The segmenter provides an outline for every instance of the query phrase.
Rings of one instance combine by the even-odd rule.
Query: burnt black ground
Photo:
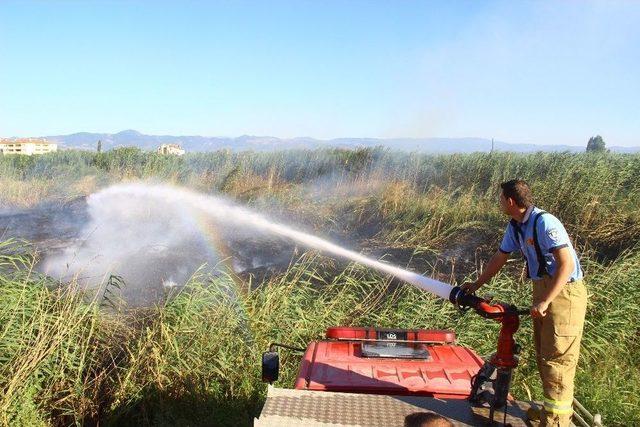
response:
[[[179,287],[204,265],[201,271],[215,273],[223,265],[244,278],[251,276],[254,287],[272,275],[284,271],[303,249],[286,240],[257,235],[227,233],[220,235],[225,252],[219,255],[222,261],[207,258],[207,243],[202,240],[187,241],[171,247],[142,247],[127,260],[130,266],[126,286],[117,292],[128,305],[143,306],[161,302],[171,290],[166,284]],[[345,224],[344,229],[333,233],[330,239],[349,248],[358,251],[361,247],[364,254],[449,283],[460,283],[472,276],[489,259],[497,244],[496,236],[485,228],[475,227],[459,231],[439,241],[438,247],[416,251],[416,248],[385,245],[377,235],[383,229],[380,224],[374,229],[367,225]],[[59,254],[67,248],[80,247],[91,232],[86,228],[90,220],[85,196],[66,201],[50,201],[29,209],[6,211],[0,214],[0,240],[12,238],[28,241],[33,244],[40,255],[37,259],[42,260],[47,256]],[[182,278],[176,283],[166,281],[173,277]],[[104,277],[87,279],[104,281]]]

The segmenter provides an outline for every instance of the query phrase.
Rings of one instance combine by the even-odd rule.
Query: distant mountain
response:
[[[303,137],[284,139],[273,137],[244,135],[237,137],[174,136],[168,135],[146,135],[134,130],[125,130],[114,134],[82,132],[68,135],[47,136],[46,138],[60,144],[62,148],[69,148],[95,150],[98,140],[102,141],[102,149],[106,151],[113,148],[127,146],[135,146],[145,150],[155,150],[159,145],[168,143],[179,144],[188,152],[203,152],[230,149],[236,151],[250,150],[259,151],[269,151],[285,149],[310,149],[334,147],[339,148],[350,148],[383,146],[394,150],[433,153],[453,153],[486,152],[491,150],[491,140],[480,138],[392,138],[388,139],[370,138],[341,138],[326,140]],[[516,144],[495,141],[494,149],[500,151],[523,152],[535,152],[539,151],[552,152],[582,152],[587,146],[555,145]],[[629,153],[640,152],[640,147],[609,147],[612,151]]]
[[[46,136],[47,139],[58,143],[64,148],[95,150],[98,141],[101,141],[103,150],[126,146],[135,146],[145,150],[155,150],[160,144],[180,144],[187,152],[214,151],[222,149],[267,151],[276,149],[297,148],[315,148],[326,145],[321,141],[308,138],[299,138],[285,140],[273,137],[250,136],[246,135],[234,138],[224,137],[182,136],[160,135],[146,135],[134,130],[125,130],[114,134],[100,133],[88,133],[84,132],[67,135]]]

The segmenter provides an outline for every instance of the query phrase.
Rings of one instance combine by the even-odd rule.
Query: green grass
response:
[[[640,239],[640,155],[512,154],[508,153],[440,156],[414,155],[376,150],[331,150],[254,153],[217,152],[174,158],[125,149],[104,153],[65,152],[38,157],[0,156],[0,206],[26,207],[48,200],[66,200],[123,180],[140,179],[174,183],[205,192],[222,193],[274,215],[292,217],[321,234],[341,237],[365,249],[379,247],[415,250],[414,259],[427,259],[425,248],[432,254],[459,244],[463,255],[485,260],[500,237],[506,222],[497,206],[498,182],[517,176],[529,179],[538,197],[538,204],[561,217],[582,251],[590,298],[575,395],[591,410],[603,414],[606,425],[640,425],[640,329],[640,249],[636,244]],[[375,325],[384,327],[451,328],[457,331],[460,342],[485,356],[494,350],[498,326],[471,313],[461,315],[451,305],[406,285],[400,286],[364,268],[307,252],[285,271],[268,277],[263,283],[249,283],[247,278],[197,275],[185,290],[162,306],[119,313],[75,289],[73,283],[64,288],[32,271],[34,260],[30,249],[14,242],[0,243],[0,425],[78,425],[99,423],[109,425],[248,425],[260,409],[266,387],[259,382],[259,356],[273,340],[303,346],[333,325]],[[518,337],[524,349],[512,390],[517,398],[540,398],[540,386],[532,354],[530,321],[524,321]],[[530,303],[530,284],[523,281],[514,266],[486,287],[497,298],[524,306]],[[281,387],[291,387],[300,358],[283,351]],[[476,275],[475,268],[467,267],[451,276],[459,280]],[[447,273],[451,265],[441,263],[441,268],[423,269],[429,273]],[[487,246],[476,247],[471,235],[479,233]]]
[[[104,423],[166,425],[181,423],[200,425],[247,425],[259,411],[266,387],[259,382],[259,357],[270,341],[283,341],[300,346],[321,336],[328,326],[345,324],[437,328],[452,328],[458,332],[459,342],[487,355],[494,350],[498,326],[471,313],[460,315],[452,306],[406,285],[390,290],[387,280],[353,264],[341,269],[330,260],[308,254],[285,271],[252,291],[225,275],[212,280],[204,276],[195,278],[187,289],[166,305],[114,319],[94,304],[83,302],[73,293],[47,289],[42,282],[30,282],[30,276],[2,283],[2,335],[1,346],[1,404],[4,424],[69,424],[101,419]],[[577,397],[592,410],[602,413],[609,425],[632,425],[638,422],[636,391],[640,385],[636,340],[638,311],[635,303],[640,297],[640,284],[634,272],[640,267],[640,256],[622,258],[605,269],[592,264],[588,321],[577,384]],[[530,324],[525,320],[518,337],[524,349],[514,382],[514,395],[522,399],[541,395],[532,353]],[[529,301],[529,289],[503,274],[489,288],[498,298],[526,305]],[[299,360],[293,353],[283,352],[281,386],[291,387]],[[619,299],[619,310],[611,310],[611,300]]]

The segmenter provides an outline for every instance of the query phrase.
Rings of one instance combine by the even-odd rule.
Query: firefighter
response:
[[[534,206],[532,194],[528,184],[522,180],[512,180],[501,184],[500,204],[503,212],[511,217],[499,249],[493,256],[476,281],[463,284],[462,289],[468,293],[473,293],[497,274],[507,261],[511,252],[520,251],[525,258],[528,274],[533,282],[533,304],[531,310],[533,320],[536,360],[543,387],[544,398],[540,426],[568,426],[571,422],[575,372],[578,360],[587,302],[587,293],[583,280],[583,274],[578,258],[564,226],[556,217]]]

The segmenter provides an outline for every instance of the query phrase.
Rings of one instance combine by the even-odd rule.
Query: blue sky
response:
[[[36,136],[80,132],[115,132],[129,128],[152,134],[237,136],[243,134],[285,137],[451,137],[474,136],[513,142],[584,145],[591,134],[602,134],[609,145],[640,145],[640,1],[457,1],[156,1],[4,1],[0,1],[0,136]]]

